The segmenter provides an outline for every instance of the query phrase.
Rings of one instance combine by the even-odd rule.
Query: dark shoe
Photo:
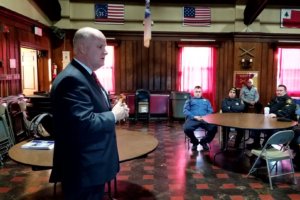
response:
[[[299,159],[300,155],[299,157],[297,153],[296,155],[292,161],[294,165],[294,170],[296,171],[300,171],[300,157]]]
[[[240,143],[235,143],[234,146],[235,149],[240,149]]]
[[[300,167],[298,165],[294,164],[294,171],[299,172],[300,171]]]
[[[208,147],[207,143],[202,140],[201,139],[199,143],[202,147],[204,152],[205,151],[209,151],[209,147]]]
[[[250,150],[255,149],[260,149],[261,148],[260,144],[254,143],[250,143],[252,144],[247,144],[246,147],[246,149]]]
[[[191,149],[193,150],[191,151],[197,151],[198,142],[197,144],[193,144]]]
[[[267,164],[266,165],[266,160],[262,159],[259,159],[254,167],[256,168],[260,168],[266,166]],[[252,155],[250,158],[250,164],[253,165],[257,158],[256,156]]]

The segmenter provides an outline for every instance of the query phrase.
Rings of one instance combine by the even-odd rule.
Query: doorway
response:
[[[37,50],[26,48],[21,47],[21,72],[22,88],[23,94],[27,96],[28,95],[32,95],[35,93],[34,92],[38,91],[38,81],[37,62]]]

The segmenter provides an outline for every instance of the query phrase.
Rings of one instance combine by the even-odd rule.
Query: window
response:
[[[203,95],[210,100],[212,104],[214,104],[216,87],[215,75],[216,53],[216,49],[213,47],[180,47],[179,64],[179,75],[178,80],[180,80],[178,87],[178,91],[185,91],[189,92],[193,91],[194,87],[198,85],[202,87]]]
[[[108,53],[105,58],[105,65],[99,69],[95,72],[99,80],[104,88],[110,93],[115,93],[115,88],[114,69],[114,46],[107,46],[106,49]]]
[[[300,74],[300,64],[299,60],[300,54],[300,49],[294,48],[278,48],[278,60],[277,81],[277,85],[282,84],[286,85],[287,86],[288,94],[295,97],[300,97],[300,86],[299,88],[300,82],[300,78],[299,80]]]

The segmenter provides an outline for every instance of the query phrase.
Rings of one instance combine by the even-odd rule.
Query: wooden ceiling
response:
[[[261,12],[264,8],[268,7],[281,8],[281,7],[288,8],[300,8],[300,0],[150,0],[151,5],[185,5],[190,4],[188,5],[219,6],[224,6],[224,7],[236,5],[246,5],[244,12],[244,25],[250,25]],[[61,8],[59,0],[33,0],[48,17],[52,21],[59,21],[61,18]],[[144,5],[144,0],[109,0],[105,1],[89,0],[69,0],[70,2],[93,3],[101,2],[114,3],[133,4]]]

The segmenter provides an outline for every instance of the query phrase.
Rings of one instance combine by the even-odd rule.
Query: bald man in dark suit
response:
[[[107,55],[106,46],[106,39],[102,32],[96,29],[86,27],[78,30],[75,34],[73,41],[73,45],[75,57],[71,62],[54,80],[50,94],[53,105],[54,133],[55,141],[53,167],[50,179],[51,182],[61,182],[63,194],[66,200],[98,200],[103,198],[105,183],[113,179],[119,171],[119,159],[116,140],[115,127],[116,121],[121,120],[127,117],[129,111],[126,105],[120,102],[115,105],[112,109],[106,92],[97,80],[93,76],[93,72],[103,66],[105,57]]]

